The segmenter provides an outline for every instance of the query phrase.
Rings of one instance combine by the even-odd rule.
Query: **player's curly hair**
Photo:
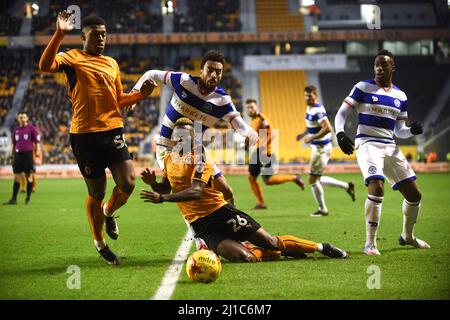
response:
[[[180,118],[175,122],[174,127],[180,127],[188,125],[193,127],[194,125],[193,121],[190,119],[186,117],[181,117],[183,118]]]
[[[221,52],[214,50],[210,50],[205,53],[202,58],[200,68],[202,69],[207,61],[213,61],[218,62],[223,64],[221,65],[225,65],[225,57]]]
[[[98,25],[107,25],[105,20],[102,18],[96,15],[89,15],[84,18],[81,23],[81,27],[82,29],[89,26]]]
[[[317,94],[317,88],[313,85],[309,85],[304,88],[304,92],[309,93],[313,93]]]
[[[394,59],[394,54],[391,52],[385,49],[381,50],[377,53],[377,54],[375,58],[379,56],[387,56],[391,58],[393,61]]]

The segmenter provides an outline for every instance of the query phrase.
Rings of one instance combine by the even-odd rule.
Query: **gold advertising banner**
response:
[[[118,45],[141,44],[177,44],[208,43],[257,43],[272,42],[331,41],[356,41],[387,40],[398,41],[407,40],[430,39],[450,39],[450,30],[444,29],[430,29],[426,30],[356,30],[334,31],[322,31],[313,33],[297,32],[273,32],[251,33],[238,33],[234,32],[224,33],[191,33],[151,34],[108,34],[108,44]],[[63,43],[67,45],[79,45],[81,41],[80,35],[67,35]],[[49,42],[50,36],[35,36],[35,46],[44,46]]]

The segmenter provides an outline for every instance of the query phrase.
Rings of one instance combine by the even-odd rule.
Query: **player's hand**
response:
[[[338,134],[337,132],[337,139],[339,146],[344,153],[348,155],[350,155],[353,153],[354,149],[354,145],[351,139],[343,132],[339,132]]]
[[[147,168],[141,173],[141,177],[144,183],[149,184],[147,185],[152,185],[156,183],[156,176],[155,171],[151,171]]]
[[[413,135],[418,135],[423,133],[423,128],[422,124],[418,121],[415,122],[411,124],[410,130]]]
[[[57,31],[61,31],[65,33],[70,31],[74,29],[75,25],[73,19],[71,17],[73,13],[65,10],[58,14],[56,24],[56,29]]]
[[[141,190],[140,197],[140,198],[144,200],[144,202],[161,203],[163,202],[162,195],[156,192],[144,190]]]
[[[296,137],[296,141],[299,141],[306,135],[302,133],[300,135],[299,133]]]
[[[34,160],[34,163],[37,165],[41,165],[42,163],[41,159],[38,157],[37,156]]]
[[[311,143],[313,139],[313,136],[311,135],[307,135],[304,139],[304,143],[307,144]]]
[[[140,89],[141,94],[142,94],[145,98],[151,95],[155,87],[158,85],[151,80],[146,80],[142,85]]]

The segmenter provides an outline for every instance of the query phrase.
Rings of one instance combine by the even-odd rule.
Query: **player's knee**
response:
[[[89,192],[89,195],[94,198],[98,200],[103,200],[105,197],[105,192],[103,191],[91,191],[93,192]]]
[[[127,176],[123,179],[122,185],[119,186],[119,187],[123,192],[130,193],[134,190],[135,186],[135,177],[134,173]]]
[[[369,188],[369,193],[376,196],[383,197],[384,195],[384,188],[383,181],[378,179],[374,179],[376,180],[371,180],[369,183],[368,190]]]
[[[408,198],[406,200],[410,202],[420,202],[422,197],[421,191],[417,190],[408,195]]]
[[[238,260],[238,262],[251,263],[257,262],[258,261],[255,255],[252,254],[252,253],[247,250],[242,250],[239,255]]]

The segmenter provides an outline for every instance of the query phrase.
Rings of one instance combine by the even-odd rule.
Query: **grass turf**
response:
[[[416,229],[416,235],[431,244],[432,250],[421,250],[399,246],[397,240],[402,228],[401,195],[387,187],[379,233],[380,258],[361,254],[365,232],[363,211],[366,192],[361,175],[334,175],[338,179],[356,182],[357,201],[353,203],[344,190],[325,188],[326,198],[330,213],[328,217],[312,218],[308,215],[316,209],[310,190],[301,191],[294,183],[269,187],[263,186],[269,210],[258,211],[250,210],[256,203],[244,176],[227,177],[235,192],[237,208],[250,214],[268,231],[276,235],[289,234],[320,242],[329,242],[347,250],[351,254],[348,260],[334,260],[315,254],[304,260],[284,259],[280,261],[257,264],[232,264],[224,261],[221,275],[217,281],[208,285],[191,283],[183,270],[172,299],[450,299],[449,202],[450,174],[420,174],[418,181],[423,193],[422,209]],[[121,256],[121,267],[109,267],[100,260],[93,246],[84,206],[86,184],[80,179],[40,180],[37,193],[33,194],[30,205],[24,206],[24,196],[20,193],[18,206],[0,206],[0,299],[149,299],[156,290],[186,231],[186,227],[175,204],[152,205],[141,202],[137,194],[143,186],[140,181],[130,201],[120,212],[119,225],[121,234],[117,241],[107,240],[112,249]],[[65,284],[70,276],[66,269],[73,264],[81,268],[81,289],[69,290]],[[368,290],[366,283],[371,274],[366,271],[370,265],[379,266],[381,274],[381,289]],[[0,197],[6,201],[10,196],[12,181],[0,179]],[[108,181],[108,196],[112,188],[112,181]]]

